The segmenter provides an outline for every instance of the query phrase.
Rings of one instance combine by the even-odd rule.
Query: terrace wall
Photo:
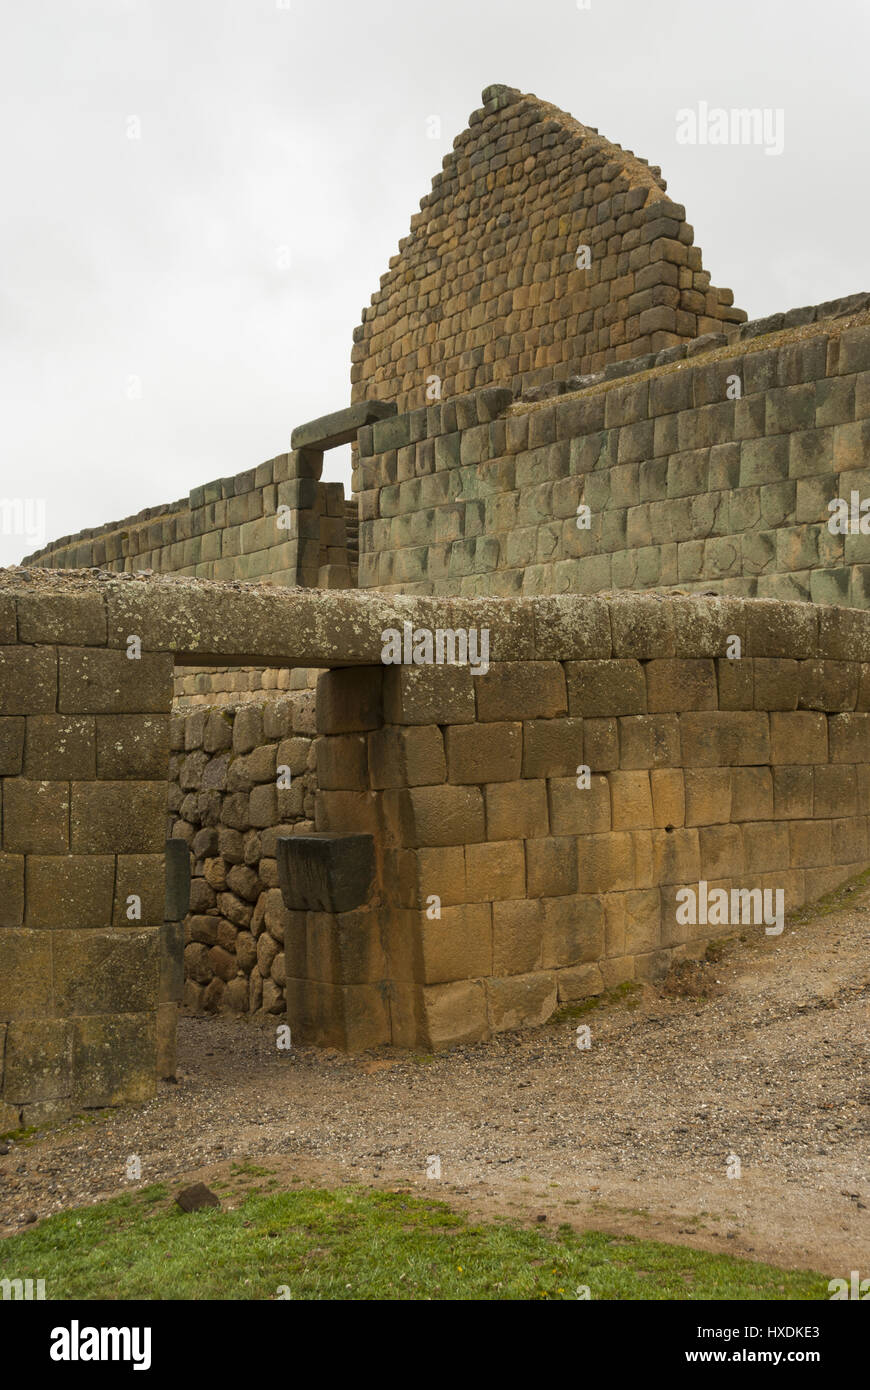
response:
[[[610,369],[594,382],[549,399],[514,402],[510,390],[493,388],[378,422],[359,433],[360,586],[414,594],[505,596],[634,589],[673,589],[867,606],[870,593],[870,534],[832,532],[829,504],[834,498],[870,498],[870,316],[865,295],[839,305],[801,310],[754,325]]]

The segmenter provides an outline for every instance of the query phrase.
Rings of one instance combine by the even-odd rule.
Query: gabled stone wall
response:
[[[431,402],[435,386],[444,400],[492,384],[505,384],[514,392],[666,347],[747,318],[733,303],[732,291],[712,287],[683,207],[667,199],[662,173],[548,103],[506,86],[486,88],[482,105],[454,143],[388,269],[354,333],[351,376],[354,400],[371,396],[395,402],[402,412]],[[587,248],[588,264],[578,264],[578,248]]]

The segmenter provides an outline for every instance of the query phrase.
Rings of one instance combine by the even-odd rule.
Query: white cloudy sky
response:
[[[730,286],[751,317],[868,288],[867,65],[870,13],[863,0],[729,0],[593,0],[585,10],[574,0],[86,0],[2,0],[0,39],[0,168],[0,498],[45,499],[47,540],[184,495],[194,484],[239,471],[286,450],[293,425],[348,404],[351,332],[448,149],[488,84],[501,81],[551,101],[662,168],[672,197],[685,205],[714,284]],[[784,109],[785,152],[771,159],[760,148],[687,146],[676,143],[676,111],[698,104]],[[14,563],[34,545],[25,537],[0,534],[0,563]],[[346,458],[328,456],[326,477],[345,476]],[[442,140],[428,138],[427,117],[441,118]],[[131,377],[140,382],[140,398],[128,399]]]

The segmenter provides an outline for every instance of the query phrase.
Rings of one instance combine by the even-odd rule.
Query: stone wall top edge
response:
[[[71,546],[83,544],[90,540],[107,538],[121,531],[138,528],[188,512],[194,511],[210,502],[224,500],[262,489],[274,480],[274,462],[285,455],[278,455],[261,464],[252,466],[235,474],[193,486],[187,496],[170,503],[158,503],[120,520],[109,522],[58,538],[23,559],[22,564],[38,564],[39,560]]]
[[[323,591],[161,576],[139,578],[71,571],[45,571],[51,582],[26,581],[9,569],[0,571],[0,634],[15,642],[13,600],[25,600],[32,618],[33,598],[42,598],[53,623],[47,645],[63,645],[62,601],[65,596],[96,599],[106,610],[108,647],[124,647],[131,631],[141,636],[143,650],[174,652],[180,664],[273,664],[326,667],[381,663],[384,630],[408,624],[428,629],[491,629],[491,662],[636,655],[645,658],[686,655],[719,656],[726,636],[738,635],[748,643],[746,654],[870,660],[870,611],[776,600],[653,592],[487,598],[445,598],[381,594],[371,591]],[[69,645],[80,645],[72,626]]]
[[[719,358],[728,359],[738,353],[753,353],[783,347],[821,335],[833,336],[870,321],[870,292],[862,292],[816,306],[806,306],[744,323],[726,333],[710,333],[660,351],[609,364],[601,373],[579,377],[568,377],[537,388],[531,388],[512,400],[510,388],[498,382],[393,416],[390,421],[398,431],[415,416],[427,415],[426,437],[452,432],[461,425],[432,426],[437,414],[447,405],[451,410],[476,409],[478,402],[499,398],[497,406],[485,416],[486,422],[507,414],[522,414],[538,406],[608,389],[627,378],[654,377],[664,371],[681,370],[687,366],[702,368]],[[391,440],[378,449],[376,433],[371,454],[386,452],[397,445]]]

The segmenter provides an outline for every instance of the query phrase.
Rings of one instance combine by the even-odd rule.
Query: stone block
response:
[[[330,983],[349,985],[377,983],[387,978],[388,969],[381,938],[378,916],[363,910],[337,914],[309,913],[306,922],[306,951],[304,973],[308,978]],[[280,953],[272,959],[271,972],[274,978],[277,964],[281,959]]]
[[[485,981],[489,1027],[493,1033],[515,1028],[538,1026],[547,1020],[554,1011],[557,1003],[556,977],[553,971],[523,974],[501,979],[489,979]]]
[[[731,818],[732,822],[754,821],[772,818],[774,814],[773,803],[773,776],[770,767],[733,767],[731,782],[732,789]]]
[[[858,699],[859,667],[857,661],[840,661],[819,660],[800,662],[799,708],[809,710],[831,712],[855,711]]]
[[[724,823],[731,820],[731,770],[727,768],[706,768],[700,769],[686,767],[685,772],[686,806],[686,826],[693,826]]]
[[[457,905],[467,901],[465,855],[466,846],[458,845],[423,847],[402,853],[403,885],[407,874],[407,889],[403,891],[403,901],[407,907],[422,908],[427,906],[432,895],[438,897],[442,904]]]
[[[453,783],[517,782],[520,778],[523,750],[522,726],[519,722],[451,726],[445,733],[448,780]]]
[[[89,716],[33,715],[28,718],[23,768],[25,777],[33,780],[88,779],[96,776],[96,748],[95,719]],[[160,775],[166,775],[165,766]]]
[[[32,644],[55,644],[67,646],[105,645],[107,637],[107,623],[104,601],[99,593],[56,592],[42,590],[32,593],[18,595],[18,642]]]
[[[573,836],[529,838],[525,842],[527,891],[530,898],[571,895],[578,889],[577,843]]]
[[[72,1026],[59,1019],[31,1019],[25,1024],[10,1022],[6,1036],[4,1100],[17,1105],[69,1097],[72,1090]]]
[[[560,968],[597,961],[604,954],[604,910],[599,898],[588,896],[550,897],[544,901],[545,922],[542,959],[543,969]]]
[[[525,890],[525,863],[524,846],[521,840],[506,841],[491,841],[465,846],[465,859],[466,902],[473,903],[523,897]]]
[[[585,717],[631,715],[647,713],[646,682],[640,661],[633,659],[610,659],[566,663],[569,707],[571,714]]]
[[[365,790],[368,786],[369,761],[372,765],[372,785],[378,787],[389,785],[403,785],[405,781],[398,766],[394,769],[390,764],[395,761],[398,765],[398,747],[393,758],[384,757],[383,745],[389,733],[393,735],[391,743],[397,745],[396,730],[382,731],[369,735],[368,748],[365,735],[359,734],[335,735],[316,739],[315,746],[317,784],[322,790],[335,789]],[[279,747],[277,763],[281,766],[292,766],[283,761]],[[286,740],[287,745],[303,740]]]
[[[700,870],[703,877],[710,880],[740,876],[744,871],[744,859],[741,829],[737,824],[701,827],[699,831],[700,861]]]
[[[423,984],[430,985],[491,975],[493,966],[493,948],[492,907],[488,901],[443,908],[440,919],[429,920],[424,914],[421,923]]]
[[[619,732],[620,766],[624,769],[644,769],[658,766],[672,767],[680,764],[680,727],[676,714],[628,716],[619,719]]]
[[[602,993],[605,987],[601,968],[597,963],[559,969],[556,974],[558,994],[559,1003],[572,1003]]]
[[[70,848],[73,854],[111,854],[163,853],[165,843],[166,787],[164,782],[146,781],[109,781],[103,782],[72,782],[70,825]]]
[[[556,718],[526,721],[523,725],[523,746],[522,775],[526,778],[567,776],[575,772],[578,766],[583,763],[583,722],[581,718]]]
[[[31,928],[105,928],[111,923],[115,877],[115,860],[113,856],[83,855],[46,856],[34,854],[29,856],[27,862],[27,889],[25,925]]]
[[[168,922],[182,921],[189,911],[191,895],[190,854],[186,841],[172,837],[165,842],[165,887],[163,909],[163,918]],[[118,864],[119,897],[126,898],[124,888],[147,877],[149,866],[135,859],[128,864],[121,857]],[[129,891],[135,892],[139,889],[130,887]]]
[[[774,822],[758,821],[743,823],[742,828],[745,870],[747,874],[765,873],[789,868],[789,838],[787,825]]]
[[[813,814],[815,818],[828,818],[832,819],[850,816],[859,814],[857,776],[855,767],[850,765],[834,764],[814,767],[814,785]],[[839,860],[835,862],[854,862],[850,860]]]
[[[807,711],[795,711],[779,712],[775,711],[770,713],[770,762],[774,764],[801,764],[824,763],[828,762],[828,730],[824,713]]]
[[[777,766],[773,768],[774,817],[778,820],[808,818],[813,815],[814,783],[813,768],[809,766]]]
[[[583,836],[576,842],[577,880],[579,892],[587,894],[602,894],[634,888],[636,884],[636,872],[635,841],[630,833],[622,831]]]
[[[653,824],[656,828],[669,829],[684,825],[685,821],[686,805],[684,775],[681,768],[653,768],[650,773],[650,781],[653,809]]]
[[[608,778],[602,775],[592,775],[590,785],[577,787],[578,778],[550,779],[549,784],[550,824],[553,835],[583,835],[609,831],[611,827],[611,799]],[[546,830],[540,830],[540,834],[547,834]]]
[[[4,779],[2,788],[3,804],[3,848],[13,854],[64,854],[69,848],[69,819],[70,805],[69,784],[65,782],[33,781],[17,778]],[[165,813],[165,807],[161,804],[161,813]]]
[[[791,820],[787,826],[789,837],[790,861],[791,867],[830,867],[832,862],[831,821],[805,820]]]
[[[767,713],[762,711],[712,711],[704,714],[686,713],[680,716],[682,757],[685,767],[750,765],[770,762],[770,739]]]
[[[156,1010],[145,1012],[102,1013],[73,1019],[73,1102],[77,1107],[94,1108],[145,1102],[155,1094],[157,1073],[157,1027]]]
[[[547,793],[547,783],[542,779],[495,783],[485,786],[486,806],[486,838],[491,841],[512,840],[549,835]]]
[[[647,595],[617,595],[610,605],[610,611],[614,659],[643,659],[673,655],[675,643],[673,619],[669,606]]]
[[[128,658],[126,651],[86,648],[60,648],[58,654],[58,710],[62,713],[82,714],[161,713],[169,714],[172,695],[173,657],[170,652],[143,652],[138,659]]]
[[[156,1007],[159,981],[160,932],[157,928],[135,931],[60,931],[53,933],[54,949],[54,992],[57,1010],[67,1015],[139,1013]]]
[[[649,827],[653,826],[653,815],[649,773],[643,769],[635,771],[614,771],[609,774],[612,826],[614,831]]]
[[[583,722],[584,736],[584,763],[594,772],[604,772],[618,767],[620,759],[618,724],[617,718],[585,718]]]
[[[57,705],[57,654],[54,647],[36,647],[0,646],[0,716],[31,715],[54,712]]]
[[[763,658],[752,661],[753,675],[753,701],[756,710],[772,710],[783,711],[796,709],[798,702],[800,666],[804,664],[785,658]]]
[[[679,658],[673,659],[650,660],[646,665],[647,707],[650,713],[713,710],[717,708],[717,685],[715,665],[711,659],[695,659]]]
[[[119,780],[123,779],[148,780],[166,778],[169,764],[169,714],[151,715],[136,714],[132,715],[105,715],[96,717],[96,755],[97,777],[102,780]]]
[[[277,851],[279,879],[285,905],[288,909],[341,913],[357,908],[366,901],[371,891],[374,874],[374,841],[370,834],[338,834],[316,833],[311,835],[298,835],[278,840]]]
[[[380,667],[349,667],[325,671],[317,680],[317,729],[322,734],[340,734],[372,730],[380,727],[382,720],[382,689],[383,673]],[[407,720],[393,720],[392,722],[418,722]]]
[[[404,725],[439,725],[472,723],[475,718],[475,682],[480,677],[472,677],[469,667],[444,666],[389,666],[384,670],[384,719],[390,723]]]
[[[25,874],[25,859],[23,855],[14,855],[0,852],[0,928],[19,928],[23,925]]]
[[[3,968],[0,972],[0,1021],[12,1018],[35,1017],[49,1013],[53,1007],[52,962],[52,936],[42,931],[18,930],[10,928],[3,931]]]
[[[0,777],[17,776],[22,773],[23,765],[25,734],[25,721],[23,717],[0,717]],[[44,771],[40,771],[39,776],[44,776]],[[32,772],[26,775],[32,776]]]
[[[447,785],[387,790],[382,795],[385,818],[394,838],[392,842],[410,847],[432,847],[473,843],[486,839],[483,797],[479,787]],[[496,839],[514,838],[509,834],[491,836]]]
[[[660,945],[665,925],[663,921],[660,896],[656,889],[646,889],[625,894],[625,950],[628,955],[639,955],[653,950]]]
[[[695,827],[676,828],[671,831],[654,831],[652,835],[652,859],[651,878],[654,885],[683,884],[697,883],[701,875],[701,865],[699,831]]]
[[[475,687],[477,699],[477,718],[482,721],[517,720],[558,717],[567,713],[567,704],[564,669],[560,663],[552,661],[502,662],[491,666],[487,674],[478,678]]]
[[[487,1011],[487,996],[483,980],[464,980],[446,984],[426,986],[422,992],[422,1005],[424,1042],[432,1049],[479,1041],[489,1035],[490,1029]]]
[[[828,719],[828,733],[831,763],[865,764],[870,761],[870,714],[857,712],[831,715]],[[814,761],[823,762],[823,757],[817,757]],[[809,761],[809,759],[798,759],[794,761]]]

